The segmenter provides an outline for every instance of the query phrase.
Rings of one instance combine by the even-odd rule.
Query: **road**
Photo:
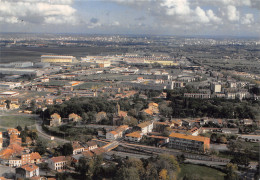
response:
[[[36,120],[36,128],[40,136],[43,136],[41,137],[46,138],[50,140],[51,138],[51,137],[54,137],[54,140],[55,141],[63,143],[68,143],[71,141],[64,139],[60,138],[55,136],[55,138],[54,136],[51,136],[43,131],[41,124],[42,124],[42,122],[38,117],[38,120]]]
[[[210,165],[222,164],[225,164],[229,162],[229,159],[215,157],[201,154],[196,154],[192,153],[184,152],[180,150],[173,149],[167,148],[162,148],[149,146],[143,145],[133,144],[124,142],[120,142],[120,145],[125,148],[128,148],[132,150],[140,151],[148,153],[161,154],[165,153],[174,155],[175,156],[179,155],[184,154],[187,160],[188,159],[194,160],[199,163],[204,163],[204,161],[208,161],[206,162]]]
[[[9,179],[13,179],[14,176],[15,178],[15,168],[10,167],[6,166],[0,164],[0,177],[3,176],[7,178],[8,176]]]

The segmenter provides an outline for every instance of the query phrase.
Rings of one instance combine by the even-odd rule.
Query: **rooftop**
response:
[[[168,136],[170,137],[184,139],[198,141],[204,142],[208,140],[209,140],[209,138],[200,136],[196,136],[188,135],[177,133],[172,133]]]

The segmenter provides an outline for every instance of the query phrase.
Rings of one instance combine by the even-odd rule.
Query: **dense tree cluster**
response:
[[[260,106],[259,102],[247,101],[231,100],[220,98],[206,99],[184,98],[183,96],[177,95],[173,92],[172,91],[168,91],[168,98],[171,102],[171,104],[167,107],[170,107],[169,112],[172,108],[172,116],[175,117],[202,117],[225,118],[235,119],[236,118],[241,119],[248,118],[255,119],[258,114],[257,110]]]
[[[47,110],[41,115],[45,118],[50,118],[50,114],[56,113],[60,114],[62,118],[67,118],[69,114],[74,113],[80,115],[83,119],[85,121],[91,121],[95,120],[95,116],[97,112],[99,112],[103,111],[107,113],[114,113],[115,111],[115,107],[116,103],[115,102],[107,101],[107,99],[99,98],[86,98],[83,97],[79,98],[73,98],[68,101],[66,101],[62,104],[61,105],[57,105],[49,106]]]
[[[171,180],[177,179],[177,176],[180,170],[179,164],[174,156],[170,155],[163,154],[155,158],[151,158],[147,160],[142,160],[131,158],[129,158],[119,163],[119,167],[120,167],[116,174],[116,178],[114,179],[135,180],[142,179],[146,180],[167,179],[173,179]]]
[[[78,174],[74,175],[73,179],[87,179],[91,180],[92,179],[99,180],[103,179],[124,180],[155,180],[159,179],[164,180],[173,180],[177,179],[178,173],[180,172],[180,168],[178,162],[174,156],[166,154],[163,154],[156,157],[152,157],[148,159],[143,159],[127,158],[123,159],[119,157],[113,156],[114,162],[110,162],[109,165],[103,165],[103,156],[95,156],[91,159],[83,157],[80,158],[78,163],[74,164],[75,170]],[[67,180],[72,178],[72,174],[64,173],[57,173],[56,176],[57,179]]]

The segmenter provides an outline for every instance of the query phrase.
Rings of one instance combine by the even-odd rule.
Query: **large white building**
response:
[[[29,75],[42,76],[40,75],[44,74],[44,71],[39,70],[35,69],[24,69],[8,68],[0,68],[0,70],[1,74],[10,75]]]
[[[21,85],[21,83],[17,82],[0,82],[0,88],[7,89],[14,89],[16,87],[20,87]]]
[[[69,56],[53,55],[42,55],[41,58],[41,62],[46,63],[71,63],[76,61],[76,58],[73,56]]]

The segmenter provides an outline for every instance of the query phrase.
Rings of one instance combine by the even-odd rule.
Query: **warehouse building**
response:
[[[76,58],[73,56],[69,56],[53,55],[42,55],[41,58],[41,62],[46,63],[71,63],[76,61]]]

